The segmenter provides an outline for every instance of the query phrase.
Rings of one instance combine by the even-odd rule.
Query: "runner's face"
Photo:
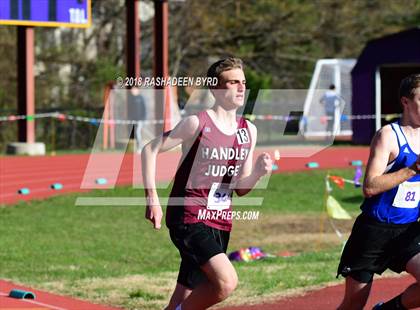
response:
[[[420,87],[419,87],[415,89],[414,95],[412,99],[410,98],[403,97],[404,112],[406,110],[406,114],[413,126],[418,127],[420,127]]]
[[[242,69],[234,69],[222,72],[219,77],[219,82],[217,87],[213,93],[214,93],[217,102],[218,102],[227,108],[238,108],[243,106],[245,98],[246,84],[244,73]]]

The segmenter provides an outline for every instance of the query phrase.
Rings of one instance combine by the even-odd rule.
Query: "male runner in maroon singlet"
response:
[[[226,254],[232,222],[231,198],[234,190],[239,196],[245,195],[254,187],[260,178],[271,171],[272,163],[270,156],[266,153],[259,156],[253,167],[253,156],[257,135],[256,127],[248,121],[237,117],[236,110],[244,104],[246,86],[242,60],[235,58],[227,58],[214,63],[207,72],[208,78],[218,77],[218,85],[210,89],[216,100],[213,108],[184,119],[171,131],[152,141],[145,146],[142,153],[142,169],[147,203],[146,216],[158,230],[161,226],[162,211],[155,185],[156,155],[182,143],[183,155],[177,171],[166,214],[166,222],[173,242],[180,252],[181,263],[176,287],[166,310],[196,310],[205,309],[226,299],[236,287],[238,281],[236,272]]]

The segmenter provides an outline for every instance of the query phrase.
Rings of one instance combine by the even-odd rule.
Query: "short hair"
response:
[[[420,74],[411,74],[403,79],[400,84],[399,91],[399,99],[403,98],[401,97],[406,97],[413,100],[416,87],[417,89],[420,85]]]
[[[335,89],[335,85],[334,84],[330,84],[329,88],[330,90],[334,90]]]
[[[222,72],[228,71],[234,69],[239,69],[243,70],[244,67],[243,62],[240,58],[230,57],[223,59],[217,61],[210,66],[207,72],[207,77],[212,78],[219,78]]]

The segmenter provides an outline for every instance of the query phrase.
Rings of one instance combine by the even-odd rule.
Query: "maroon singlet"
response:
[[[189,224],[201,222],[211,227],[222,230],[230,231],[232,226],[231,207],[231,201],[233,190],[233,185],[240,175],[244,164],[249,154],[252,142],[247,122],[244,118],[237,118],[238,126],[236,134],[226,135],[218,129],[206,111],[202,111],[197,115],[199,120],[198,134],[192,145],[182,145],[183,155],[175,177],[174,184],[171,192],[166,215],[166,222],[168,227],[180,224]]]

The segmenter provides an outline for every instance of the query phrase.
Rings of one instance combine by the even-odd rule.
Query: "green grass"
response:
[[[179,262],[179,254],[171,242],[166,228],[157,231],[144,219],[144,206],[75,206],[75,198],[81,196],[134,197],[142,195],[144,191],[125,187],[113,190],[95,191],[89,193],[67,195],[0,208],[0,277],[65,294],[132,309],[159,309],[165,304],[173,287]],[[336,243],[316,251],[311,247],[292,258],[274,258],[256,262],[235,264],[241,282],[236,297],[230,299],[234,302],[252,301],[270,295],[276,295],[288,289],[317,285],[334,280],[335,270],[339,258],[340,244]],[[255,190],[250,196],[264,197],[263,206],[249,206],[245,209],[260,210],[262,223],[267,219],[289,215],[313,216],[315,223],[323,211],[322,205],[325,171],[312,171],[305,173],[300,173],[273,175],[266,190]],[[349,212],[357,214],[362,192],[346,183],[346,190],[334,189],[333,194]],[[247,225],[239,225],[234,234],[247,234],[252,246],[258,246],[259,235],[247,230]],[[352,179],[353,170],[336,170],[329,172]],[[274,252],[282,249],[280,245],[273,243],[264,248]],[[241,243],[233,239],[229,250],[235,250]],[[266,235],[281,236],[274,226]],[[163,197],[168,195],[168,189],[159,191]]]
[[[333,247],[328,250],[317,252],[304,253],[295,257],[281,258],[273,258],[250,263],[241,262],[236,264],[236,269],[242,281],[241,285],[257,296],[261,296],[278,292],[284,290],[312,286],[333,281],[336,273],[336,264],[330,262],[338,262],[340,254],[339,248]]]
[[[176,253],[170,246],[167,230],[152,231],[143,218],[144,207],[74,207],[75,195],[58,197],[26,204],[20,204],[12,208],[8,207],[0,209],[0,264],[1,276],[9,278],[16,278],[23,282],[46,281],[61,279],[73,280],[89,277],[116,276],[139,273],[171,270],[176,267],[173,260],[167,260],[167,256],[175,258]],[[116,192],[126,195],[133,190],[116,189]]]
[[[150,301],[158,299],[164,299],[165,297],[165,296],[158,294],[154,294],[141,290],[137,290],[135,291],[130,293],[129,296],[131,298],[141,298],[145,300],[146,301]]]
[[[264,197],[264,202],[260,210],[267,210],[285,213],[318,213],[323,211],[323,195],[325,188],[325,183],[324,178],[328,171],[318,170],[313,170],[302,173],[286,173],[277,175],[273,175],[269,182],[267,189],[258,189],[253,191],[248,195],[251,197]],[[361,188],[356,188],[350,184],[346,184],[344,191],[334,185],[332,194],[342,205],[346,209],[351,212],[358,212],[358,208],[362,200]],[[343,169],[341,170],[329,170],[329,175],[336,175],[353,180],[354,171],[351,169]]]

